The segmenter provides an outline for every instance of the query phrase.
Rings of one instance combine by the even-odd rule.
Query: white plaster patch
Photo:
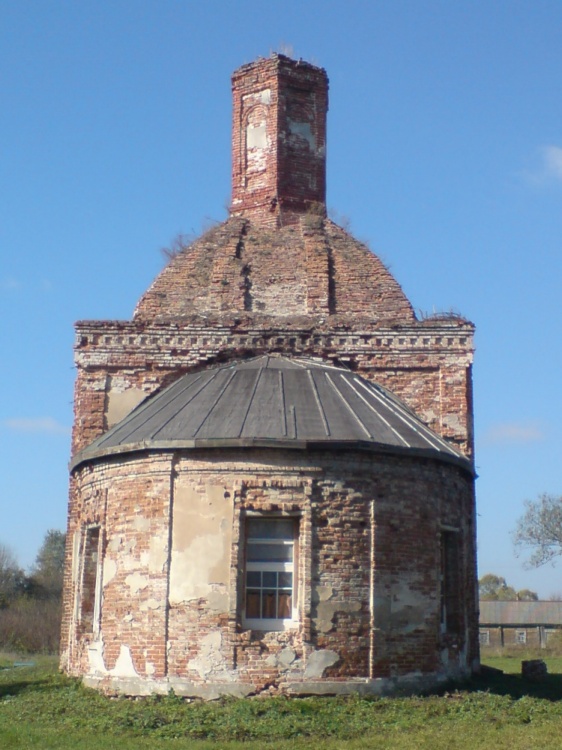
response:
[[[152,536],[150,540],[148,566],[149,571],[153,573],[162,572],[166,566],[168,554],[168,544],[167,529],[165,534]]]
[[[172,557],[172,567],[174,574],[170,582],[170,602],[177,602],[209,596],[209,579],[211,570],[221,559],[223,555],[222,547],[224,542],[223,537],[218,534],[214,535],[208,534],[195,539],[184,552],[174,551]]]
[[[103,649],[104,651],[103,641],[99,640],[91,643],[88,648],[89,674],[107,674],[107,670],[105,664],[103,656]]]
[[[136,515],[133,520],[132,525],[133,528],[140,531],[146,531],[150,529],[150,519],[139,515]]]
[[[174,604],[200,598],[208,598],[214,590],[227,591],[230,580],[230,558],[232,527],[232,502],[225,495],[224,487],[217,485],[207,485],[203,494],[190,486],[184,487],[180,485],[177,490],[174,510],[173,541],[170,576],[170,603]]]
[[[334,664],[340,659],[336,652],[329,650],[318,650],[320,651],[315,651],[308,657],[306,667],[304,673],[304,678],[306,679],[322,677],[325,669]]]
[[[313,595],[315,594],[319,602],[324,602],[330,600],[335,593],[335,590],[330,586],[325,586],[319,585],[321,586],[317,586],[313,593]]]
[[[395,584],[392,589],[392,595],[390,599],[390,609],[389,616],[391,628],[402,633],[408,633],[424,626],[426,617],[434,611],[436,604],[434,600],[411,588],[408,580],[402,580],[399,584]],[[412,583],[418,580],[414,578]]]
[[[110,674],[117,677],[137,677],[138,675],[133,663],[130,648],[127,646],[122,644],[120,648],[120,653],[114,668],[110,670]]]
[[[265,123],[257,125],[253,125],[249,124],[246,131],[247,135],[247,148],[263,149],[267,147],[267,139]]]
[[[292,648],[286,647],[281,650],[280,652],[272,654],[265,660],[265,665],[279,668],[281,670],[286,670],[295,662],[296,654]]]
[[[139,609],[142,611],[155,610],[161,607],[161,602],[153,598],[151,598],[141,603]]]
[[[198,672],[199,676],[204,680],[212,673],[214,678],[226,681],[231,681],[235,678],[231,671],[227,670],[225,661],[221,651],[222,637],[221,631],[216,630],[209,633],[200,640],[200,651],[196,658],[189,661],[188,667]]]
[[[358,601],[342,601],[334,600],[335,590],[329,586],[318,586],[313,592],[313,602],[317,604],[317,616],[313,619],[320,633],[327,633],[332,630],[334,617],[337,612],[356,612],[361,610],[361,603]]]
[[[127,383],[119,382],[115,376],[112,380],[108,395],[106,416],[108,428],[110,428],[122,419],[134,409],[147,395],[140,389],[127,387]]]
[[[147,676],[151,676],[155,674],[156,670],[155,666],[152,662],[146,661],[145,671]]]
[[[149,583],[149,579],[144,575],[140,573],[136,572],[129,575],[125,578],[125,583],[130,589],[132,593],[137,593],[142,590],[148,587]]]
[[[444,415],[442,422],[443,422],[443,425],[456,432],[462,432],[465,428],[465,426],[457,414]]]
[[[116,574],[117,570],[117,561],[111,558],[105,558],[103,566],[103,586],[105,587],[112,581]]]
[[[117,535],[117,536],[112,537],[108,544],[108,549],[112,552],[118,552],[120,548],[122,539],[121,536]]]
[[[210,611],[219,612],[227,612],[229,605],[229,596],[227,591],[222,587],[212,586],[212,590],[208,594],[207,600]]]
[[[137,541],[134,539],[123,542],[121,549],[119,551],[120,566],[125,570],[133,570],[137,568],[139,563],[137,556],[134,555],[134,549]]]

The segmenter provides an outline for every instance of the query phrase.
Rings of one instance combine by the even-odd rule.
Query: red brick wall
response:
[[[82,322],[77,325],[75,356],[78,370],[75,392],[74,452],[85,447],[108,427],[105,418],[108,389],[140,388],[148,394],[190,370],[222,361],[276,351],[289,355],[320,357],[348,365],[365,377],[386,387],[412,408],[432,429],[448,438],[468,454],[472,456],[471,366],[473,325],[457,319],[419,322],[407,325],[388,327],[363,326],[361,320],[339,327],[329,319],[323,322],[316,318],[268,319],[260,322],[225,317],[221,319],[203,318],[154,323],[136,322]]]
[[[101,631],[105,669],[113,670],[123,646],[128,647],[137,676],[148,681],[170,676],[196,683],[229,679],[255,684],[258,689],[302,681],[310,654],[319,649],[333,651],[339,660],[325,671],[324,678],[339,680],[357,677],[395,677],[417,671],[433,674],[443,668],[443,651],[450,652],[450,666],[469,665],[478,652],[475,595],[474,509],[471,478],[456,467],[429,460],[358,454],[350,452],[307,454],[296,451],[255,451],[251,453],[232,451],[183,452],[172,460],[172,454],[117,458],[75,471],[79,512],[71,531],[79,530],[84,522],[100,522],[104,537],[104,590]],[[167,610],[170,547],[170,498],[176,482],[201,494],[208,485],[223,489],[234,518],[227,605],[217,612],[204,595],[191,601],[173,602]],[[244,540],[238,534],[248,511],[299,516],[299,626],[293,630],[266,633],[245,629],[240,620]],[[443,524],[457,528],[462,539],[462,627],[458,637],[441,634],[439,622],[439,537]],[[91,637],[70,627],[65,666],[74,674],[87,673]],[[285,648],[295,652],[291,664],[282,666],[275,660]],[[207,647],[205,637],[216,635],[214,650]],[[206,664],[204,678],[195,665]]]
[[[77,367],[73,453],[81,450],[108,428],[116,414],[188,371],[224,361],[277,351],[289,356],[317,357],[343,364],[392,391],[434,429],[471,457],[473,449],[472,383],[473,325],[453,316],[418,321],[399,284],[369,249],[325,217],[325,147],[328,80],[323,69],[275,55],[237,70],[233,77],[233,205],[230,219],[208,232],[170,262],[139,301],[132,322],[104,321],[77,323],[75,357]],[[80,469],[78,485],[72,477],[70,489],[63,648],[70,649],[69,663],[78,671],[84,666],[89,647],[72,637],[73,599],[80,573],[72,564],[75,533],[100,518],[112,534],[133,539],[136,552],[126,558],[142,568],[144,536],[134,526],[136,496],[161,533],[167,531],[169,459],[161,456],[157,474],[151,474],[155,459],[135,462],[132,474],[119,475],[120,462],[92,471]],[[333,670],[335,677],[377,667],[381,674],[409,668],[417,658],[433,660],[434,650],[427,635],[408,636],[413,658],[401,651],[391,667],[392,639],[384,635],[385,664],[365,664],[367,643],[372,638],[364,609],[338,613],[347,640],[337,645],[348,654]],[[411,516],[408,493],[418,496],[414,483],[398,474],[387,496],[404,503],[404,539],[417,532],[411,543],[418,551],[426,580],[411,585],[425,595],[433,589],[438,543],[429,508],[425,517]],[[311,509],[302,521],[309,534],[322,536],[330,525],[329,512],[346,513],[348,526],[337,538],[344,557],[353,548],[359,557],[366,555],[367,506],[363,501],[351,510],[348,496],[331,489],[330,502],[317,505],[326,526],[312,526],[312,501],[299,498],[296,504]],[[127,626],[136,662],[146,661],[159,676],[166,668],[161,636],[176,623],[201,623],[199,606],[191,604],[181,614],[172,609],[165,625],[158,609],[147,608],[139,633],[150,630],[155,640],[151,657],[142,654],[132,626]],[[108,665],[123,658],[115,645],[125,632],[125,602],[116,601],[127,583],[117,579],[105,588],[116,603],[104,626],[115,638],[107,653]],[[249,640],[242,649],[230,618],[228,622],[231,660],[260,661],[264,644]],[[452,509],[464,502],[469,538],[474,538],[473,496],[461,487],[448,498]],[[350,564],[340,585],[354,591],[365,585],[364,573]],[[147,589],[163,597],[166,567],[150,574]],[[302,622],[306,642],[329,643],[333,635],[313,632],[312,622]],[[105,503],[110,489],[124,500],[110,520]],[[385,495],[380,495],[376,506],[384,528],[391,527],[393,507],[385,520]],[[400,569],[375,583],[383,592],[400,573]],[[432,502],[433,479],[424,487],[429,496],[420,504]],[[320,548],[311,541],[309,550],[332,549],[328,537]],[[315,562],[327,577],[331,560]],[[384,560],[387,535],[377,542]],[[466,541],[466,560],[473,559],[471,542]],[[145,509],[145,496],[151,496],[152,510]],[[238,499],[235,511],[244,512],[243,500]],[[476,576],[467,561],[466,576]],[[184,669],[179,660],[171,668]]]
[[[333,316],[334,325],[348,323],[341,316],[363,317],[369,327],[382,322],[402,323],[415,322],[413,310],[399,285],[382,263],[369,249],[331,221],[315,216],[303,216],[296,224],[276,230],[242,219],[232,218],[212,229],[174,258],[156,279],[138,303],[135,313],[136,320],[176,319],[196,314],[213,315],[221,314],[242,315],[258,318],[265,315],[279,317],[316,315]]]
[[[233,104],[232,156],[232,214],[245,216],[276,226],[292,222],[301,211],[311,209],[324,211],[326,183],[326,117],[328,106],[328,81],[325,71],[302,61],[295,61],[280,55],[273,55],[267,59],[254,62],[239,68],[232,76]]]

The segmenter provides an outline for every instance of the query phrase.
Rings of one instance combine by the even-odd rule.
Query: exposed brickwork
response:
[[[301,356],[314,356],[346,364],[364,376],[388,388],[420,415],[432,429],[450,439],[468,454],[472,455],[471,369],[473,326],[459,319],[432,320],[391,327],[367,325],[367,321],[348,318],[346,323],[333,324],[331,318],[322,320],[312,316],[287,319],[265,318],[258,322],[249,317],[209,316],[168,322],[82,322],[77,325],[75,357],[78,369],[75,397],[76,416],[73,443],[75,451],[85,447],[108,427],[106,416],[107,392],[118,387],[108,378],[111,373],[120,373],[119,390],[138,388],[148,394],[187,371],[217,362],[275,351]]]
[[[333,315],[335,321],[348,316],[366,318],[371,325],[382,322],[403,323],[416,322],[412,307],[398,284],[381,262],[369,249],[331,221],[314,216],[304,216],[294,225],[276,230],[241,219],[230,219],[212,229],[173,259],[139,301],[135,313],[136,320],[170,320],[192,315],[227,312],[232,315],[245,314],[258,319],[262,316],[290,317],[320,314]]]
[[[267,59],[248,64],[238,69],[232,76],[233,104],[232,161],[232,214],[246,216],[262,223],[278,226],[293,222],[300,212],[312,210],[324,211],[326,184],[326,117],[328,106],[328,81],[325,71],[302,61],[296,61],[276,54]]]
[[[385,680],[407,675],[466,672],[478,658],[473,478],[458,468],[431,460],[355,453],[309,454],[305,452],[269,451],[155,453],[148,452],[82,464],[71,476],[62,639],[64,669],[89,676],[104,687],[138,692],[170,689],[213,697],[213,684],[223,692],[277,689],[299,693],[314,684]],[[237,70],[233,78],[233,198],[230,218],[203,235],[170,262],[139,301],[132,321],[82,321],[76,325],[75,360],[77,368],[73,454],[123,418],[145,397],[189,371],[226,361],[273,352],[318,358],[345,365],[390,390],[433,429],[473,457],[472,383],[473,325],[452,315],[419,321],[397,282],[371,250],[325,217],[325,152],[327,80],[324,70],[276,55]],[[298,624],[287,629],[264,633],[244,626],[241,616],[245,555],[244,518],[253,511],[298,518]],[[457,633],[444,632],[441,622],[441,550],[443,531],[458,535],[460,613]],[[91,606],[92,572],[81,556],[87,527],[100,526],[103,594],[100,623],[80,629],[80,610],[85,596]]]
[[[439,630],[439,534],[443,525],[458,528],[464,540],[465,572],[475,555],[469,509],[472,502],[472,481],[463,471],[431,460],[369,456],[351,453],[305,455],[296,451],[262,451],[242,455],[234,450],[217,457],[213,451],[190,453],[117,458],[76,472],[82,500],[81,516],[104,525],[103,611],[101,635],[108,688],[123,645],[128,647],[136,674],[154,679],[180,677],[191,683],[235,680],[261,690],[275,683],[282,691],[285,685],[306,679],[307,662],[314,651],[327,650],[338,655],[336,663],[324,672],[327,679],[394,677],[416,671],[433,672],[443,669],[443,651],[449,649],[451,664],[468,663],[477,654],[474,587],[466,573],[461,577],[462,621],[457,635],[436,637]],[[244,560],[243,521],[248,512],[261,512],[299,517],[298,595],[299,623],[287,631],[266,633],[246,629],[241,621]],[[205,502],[213,496],[212,487],[227,495],[233,510],[234,530],[222,607],[211,604],[221,585],[208,586],[208,595],[181,601],[173,600],[166,608],[169,565],[175,554],[170,548],[169,525],[179,523],[184,503],[195,493]],[[91,633],[70,634],[69,668],[75,673],[92,673]],[[288,665],[277,658],[286,648],[295,653]],[[376,624],[371,639],[371,620]]]

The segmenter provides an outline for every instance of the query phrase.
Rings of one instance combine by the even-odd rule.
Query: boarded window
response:
[[[441,536],[441,630],[446,633],[459,634],[461,627],[461,586],[460,563],[461,559],[460,546],[460,535],[453,531],[444,531]]]
[[[295,519],[281,518],[249,518],[246,522],[245,614],[245,624],[253,627],[272,630],[284,628],[286,623],[293,620],[296,604],[295,562],[297,523]]]
[[[84,538],[80,617],[81,629],[83,633],[97,633],[99,629],[101,595],[100,586],[101,582],[99,554],[100,540],[100,526],[86,528]]]

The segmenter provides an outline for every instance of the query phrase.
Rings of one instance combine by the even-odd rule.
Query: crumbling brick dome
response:
[[[307,315],[366,318],[370,321],[411,323],[415,318],[412,308],[399,285],[380,260],[367,247],[329,219],[312,214],[305,214],[286,227],[274,228],[251,219],[234,217],[210,230],[175,256],[139,301],[135,313],[137,320],[166,320],[199,314],[226,313],[248,316],[298,317]]]

